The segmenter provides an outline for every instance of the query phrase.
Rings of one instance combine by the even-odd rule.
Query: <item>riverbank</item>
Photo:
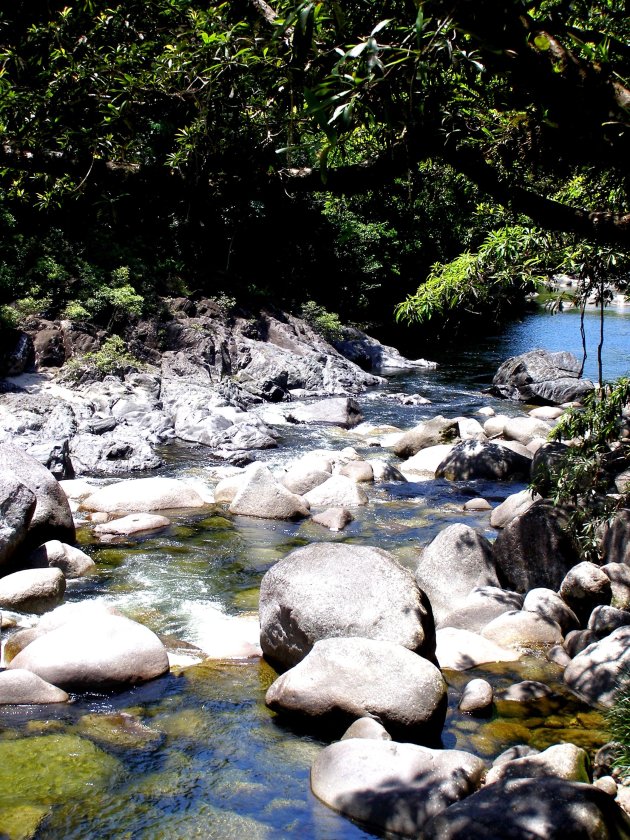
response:
[[[327,741],[264,709],[264,694],[276,675],[262,660],[174,668],[169,675],[128,693],[93,698],[77,697],[71,707],[46,713],[21,711],[4,717],[13,733],[32,738],[53,731],[98,745],[121,762],[114,770],[102,756],[99,760],[107,778],[101,792],[90,791],[93,806],[80,816],[84,798],[72,791],[60,795],[52,812],[44,807],[39,836],[81,836],[88,830],[103,836],[129,829],[146,838],[166,830],[179,837],[210,830],[213,836],[232,836],[245,829],[257,836],[369,836],[313,799],[308,793],[308,771]],[[263,573],[297,547],[316,542],[385,546],[403,567],[416,572],[420,548],[452,521],[460,521],[489,536],[494,534],[488,511],[463,508],[476,495],[484,496],[493,509],[513,491],[523,489],[523,481],[428,479],[363,484],[370,503],[351,509],[354,519],[343,532],[331,532],[310,521],[265,520],[228,512],[224,503],[192,513],[177,512],[166,530],[109,543],[94,540],[92,526],[79,514],[79,539],[97,561],[99,575],[76,582],[68,592],[69,601],[93,599],[112,605],[154,629],[199,646],[217,636],[216,607],[229,617],[241,618],[257,607],[259,582]],[[489,718],[472,718],[457,710],[463,688],[474,672],[447,672],[449,707],[442,736],[443,747],[465,749],[489,763],[508,745],[525,742],[541,748],[567,740],[592,752],[605,740],[601,717],[576,700],[569,700],[558,678],[561,668],[538,654],[527,654],[515,663],[480,667],[473,675],[488,678],[497,696],[512,683],[528,679],[548,684],[555,696],[515,707],[513,701],[497,701]],[[340,427],[283,425],[280,450],[263,450],[259,457],[283,474],[286,457],[326,447],[342,463],[386,459],[400,465],[386,443],[393,430],[374,428],[383,417],[404,430],[449,408],[451,416],[475,415],[483,407],[499,413],[507,406],[467,385],[438,384],[445,372],[422,370],[357,400],[371,426]],[[219,462],[209,465],[205,450],[170,448],[165,472],[210,488],[217,483]],[[403,399],[416,393],[434,400],[429,404]],[[524,415],[521,406],[509,405],[509,415]],[[56,760],[47,741],[50,761]],[[346,451],[351,445],[359,458]]]

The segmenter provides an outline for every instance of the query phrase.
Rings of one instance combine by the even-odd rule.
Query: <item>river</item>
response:
[[[0,715],[0,831],[12,837],[62,838],[124,838],[150,840],[181,838],[272,838],[293,837],[338,840],[376,836],[327,809],[309,793],[309,767],[323,742],[290,727],[264,707],[264,693],[276,675],[268,665],[258,659],[238,662],[209,662],[179,671],[121,695],[82,697],[63,707],[6,708]],[[256,610],[259,584],[264,571],[293,548],[319,539],[383,546],[413,570],[420,550],[445,524],[461,520],[494,537],[487,513],[463,513],[462,504],[473,495],[485,496],[494,505],[523,484],[432,482],[378,485],[370,491],[370,502],[343,533],[333,534],[310,522],[284,523],[228,516],[221,507],[177,518],[169,530],[126,543],[99,545],[85,528],[79,533],[85,547],[98,563],[98,574],[68,587],[67,601],[103,600],[161,633],[197,645],[214,633],[214,609],[236,616]],[[439,412],[449,416],[474,413],[484,404],[512,414],[521,410],[482,393],[499,363],[509,356],[538,346],[580,352],[579,315],[570,311],[561,315],[533,314],[504,332],[441,361],[439,369],[395,376],[382,391],[359,398],[368,423],[408,427]],[[457,691],[471,676],[465,673],[448,675],[451,703],[442,743],[470,750],[490,760],[510,744],[528,742],[540,748],[565,739],[593,750],[606,739],[600,715],[562,696],[526,716],[499,705],[493,718],[480,721],[457,714]],[[388,454],[370,445],[370,437],[353,431],[300,429],[285,427],[279,449],[262,456],[275,465],[308,448],[353,446],[368,457]],[[606,317],[605,377],[611,379],[629,372],[630,313],[611,311]],[[489,677],[498,687],[523,678],[558,680],[559,669],[538,658],[526,657],[520,663],[474,672]],[[203,450],[170,447],[165,473],[207,483],[212,466]],[[588,313],[586,318],[590,344],[586,375],[596,376],[597,313]],[[420,393],[431,400],[431,405],[405,406],[387,399],[388,392]]]

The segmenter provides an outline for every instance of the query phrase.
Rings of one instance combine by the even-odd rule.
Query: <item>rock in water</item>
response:
[[[432,658],[434,641],[433,619],[425,606],[422,594],[409,571],[404,568],[386,551],[374,547],[327,543],[314,543],[292,552],[268,571],[262,579],[260,595],[261,646],[265,655],[285,668],[295,665],[310,651],[315,642],[330,637],[361,637],[393,642]]]
[[[36,507],[36,495],[12,474],[4,471],[0,475],[0,566],[4,565],[21,545],[26,537],[28,527]]]
[[[593,389],[593,383],[588,380],[579,379],[580,363],[574,355],[565,351],[552,353],[540,348],[527,353],[509,358],[499,368],[493,380],[493,392],[500,397],[534,403],[543,403],[560,404],[581,399]]]
[[[279,677],[267,691],[266,702],[273,710],[303,715],[318,722],[327,722],[338,736],[352,719],[368,716],[376,717],[393,735],[410,740],[436,740],[441,732],[446,709],[446,684],[436,666],[406,648],[394,643],[362,638],[328,638],[315,643],[311,651],[302,661]]]
[[[472,793],[480,786],[486,768],[480,758],[458,750],[434,750],[413,744],[363,739],[352,739],[331,744],[319,754],[311,769],[311,786],[314,794],[328,806],[345,815],[362,823],[404,836],[420,837],[426,822],[456,802]]]
[[[0,443],[0,471],[11,473],[34,494],[37,500],[35,510],[30,522],[25,540],[25,547],[34,548],[51,539],[55,539],[72,544],[75,540],[75,528],[68,500],[59,483],[46,468],[20,448],[8,442]]]
[[[302,496],[293,493],[276,481],[268,468],[261,464],[256,464],[253,468],[247,471],[241,484],[229,507],[230,512],[234,514],[264,518],[286,520],[302,518],[309,515],[309,506]]]
[[[62,571],[57,568],[46,568],[44,569],[29,569],[12,573],[0,579],[0,607],[20,611],[40,614],[53,609],[62,602],[66,587],[65,578]]]
[[[481,479],[492,480],[508,480],[518,478],[525,478],[529,476],[531,461],[526,457],[505,446],[494,443],[486,443],[474,440],[466,440],[456,445],[438,466],[435,473],[435,478],[445,478],[452,481]]]
[[[196,490],[182,481],[176,479],[161,477],[134,479],[114,483],[98,490],[82,502],[81,507],[87,511],[122,512],[147,512],[164,509],[195,508],[204,506],[204,501]]]
[[[9,668],[24,668],[38,675],[43,679],[67,690],[95,691],[126,688],[162,675],[169,670],[168,656],[165,647],[154,633],[142,625],[123,617],[100,612],[91,620],[87,617],[72,619],[31,642],[10,663]]]

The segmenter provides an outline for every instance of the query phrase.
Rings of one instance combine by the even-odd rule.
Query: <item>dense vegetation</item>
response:
[[[491,312],[497,319],[541,279],[561,270],[579,273],[587,290],[626,270],[630,227],[628,208],[629,21],[616,0],[468,3],[437,0],[355,0],[351,3],[248,0],[206,4],[193,0],[36,0],[0,9],[0,303],[13,304],[17,317],[34,312],[115,323],[118,315],[149,310],[159,294],[225,294],[240,301],[265,296],[297,310],[308,300],[362,322],[387,320],[398,302],[397,318],[413,322],[439,315]]]

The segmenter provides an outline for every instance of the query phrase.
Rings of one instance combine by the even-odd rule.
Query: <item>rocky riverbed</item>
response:
[[[338,378],[285,389],[281,399],[244,398],[241,379],[191,384],[157,372],[129,371],[124,378],[66,388],[42,369],[7,381],[15,389],[0,398],[6,442],[0,445],[5,525],[0,538],[4,575],[0,580],[7,668],[0,675],[0,698],[5,704],[5,786],[39,754],[76,786],[58,784],[58,797],[22,790],[0,814],[9,836],[53,836],[64,823],[67,837],[127,827],[148,838],[159,824],[173,828],[180,800],[189,813],[178,836],[233,836],[246,830],[256,836],[366,836],[336,811],[372,830],[427,837],[613,837],[629,835],[625,790],[612,776],[601,709],[609,706],[627,651],[630,599],[625,520],[605,540],[601,567],[579,562],[563,514],[525,489],[532,471],[550,456],[545,439],[563,408],[505,403],[478,394],[474,410],[460,416],[418,392],[397,390],[345,360],[333,362],[353,386],[342,388]],[[95,468],[85,461],[83,435],[125,443],[136,452],[143,437],[150,457],[165,462],[161,475],[111,480],[125,462],[97,446],[97,464],[115,462],[115,468]],[[513,364],[521,387],[543,367],[548,381],[574,379],[567,357]],[[187,453],[189,467],[178,471],[166,441],[203,442],[176,433],[185,427],[220,436]],[[316,800],[303,806],[267,799],[268,774],[279,774],[279,789],[307,796],[307,768]],[[193,794],[207,760],[218,761],[210,807]],[[80,783],[89,766],[99,805],[77,820],[72,807],[85,807]],[[396,428],[376,422],[384,405],[408,409],[416,420]],[[251,722],[254,703],[258,724],[227,736],[215,722],[233,714]],[[60,482],[42,465],[51,441],[64,455],[49,466],[64,465]],[[118,823],[108,802],[126,793],[134,800]],[[245,428],[274,442],[262,449],[242,445]],[[386,347],[375,356],[427,371],[428,363],[407,362]],[[229,602],[221,604],[219,580],[231,579]],[[207,569],[215,563],[222,569],[209,588]],[[274,742],[273,759],[259,757],[264,743]],[[150,438],[158,417],[169,433]],[[69,754],[81,756],[74,770],[62,763]],[[155,781],[132,779],[134,766]],[[47,434],[58,427],[70,433],[62,439]],[[100,433],[81,424],[112,424]],[[157,601],[151,586],[163,579]],[[133,603],[143,586],[149,597]],[[54,411],[67,425],[53,426]]]

